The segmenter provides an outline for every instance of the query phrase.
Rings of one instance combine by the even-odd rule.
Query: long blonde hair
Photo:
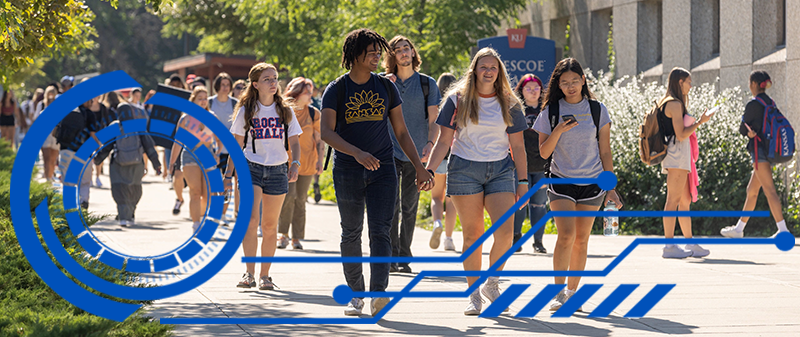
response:
[[[196,86],[193,90],[190,96],[189,101],[195,103],[195,100],[197,96],[200,92],[204,92],[208,97],[208,92],[207,88],[201,85],[200,86]],[[205,110],[209,111],[211,106],[207,105],[206,104]]]
[[[258,106],[259,93],[253,84],[258,82],[261,75],[264,70],[271,69],[277,72],[277,68],[270,64],[262,63],[255,64],[250,70],[248,76],[249,81],[239,101],[234,109],[233,120],[237,118],[241,107],[244,107],[244,124],[245,132],[249,132],[251,127],[250,122],[257,112]],[[291,121],[294,114],[291,108],[286,106],[280,93],[280,88],[279,84],[277,90],[273,97],[276,107],[276,111],[280,119],[281,123],[288,125]]]
[[[513,125],[513,119],[510,112],[510,108],[521,104],[510,85],[505,67],[499,55],[493,48],[485,47],[477,52],[465,74],[455,83],[450,87],[445,97],[456,95],[460,96],[458,104],[458,110],[456,118],[456,125],[465,126],[471,121],[474,125],[479,123],[479,94],[477,88],[477,74],[476,70],[478,61],[485,57],[493,57],[497,60],[499,68],[498,75],[495,81],[494,86],[496,96],[501,108],[505,124],[509,126]],[[443,105],[447,100],[442,100]]]

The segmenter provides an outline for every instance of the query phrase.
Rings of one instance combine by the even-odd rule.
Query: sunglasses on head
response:
[[[237,86],[233,88],[236,90],[243,90],[244,88],[245,87]]]

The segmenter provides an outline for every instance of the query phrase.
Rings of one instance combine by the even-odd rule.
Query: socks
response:
[[[576,293],[576,291],[574,290],[566,289],[565,294],[569,297],[570,297]]]
[[[781,221],[776,223],[779,232],[788,232],[788,229],[787,229],[785,220],[783,220]]]
[[[744,229],[746,225],[746,222],[742,222],[740,219],[737,223],[736,228],[735,226],[735,231],[742,233]]]
[[[434,223],[434,227],[443,227],[442,222],[441,220],[435,220]]]

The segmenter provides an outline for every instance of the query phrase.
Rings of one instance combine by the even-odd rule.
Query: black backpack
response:
[[[86,118],[83,112],[79,108],[77,108],[66,115],[58,125],[55,135],[56,140],[61,144],[70,149],[78,149],[82,144],[82,139],[81,135],[87,127],[86,122]]]
[[[343,83],[345,74],[335,80],[337,98],[336,121],[334,131],[338,133],[339,129],[339,121],[344,119],[344,110],[346,91],[344,81]],[[378,78],[383,84],[387,91],[388,97],[388,102],[386,112],[387,114],[389,110],[393,105],[393,101],[394,97],[391,93],[390,89],[393,84],[389,79],[379,75]],[[327,152],[323,170],[327,170],[332,151],[332,147],[328,145],[328,150]],[[427,93],[426,95],[426,107],[427,105]]]
[[[589,103],[592,117],[594,123],[596,127],[596,139],[599,143],[600,118],[601,108],[599,102],[595,100],[589,99]],[[549,117],[551,128],[551,134],[559,122],[558,119],[560,115],[560,104],[558,101],[553,104],[549,105]],[[553,156],[552,154],[547,158],[547,162],[545,164],[545,177],[551,177],[551,165]]]

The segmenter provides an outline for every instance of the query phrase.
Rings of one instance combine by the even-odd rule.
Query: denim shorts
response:
[[[182,150],[181,157],[182,167],[190,166],[194,165],[195,166],[199,166],[198,162],[197,161],[192,154],[188,151],[184,150],[183,152]]]
[[[253,186],[260,186],[263,194],[272,195],[282,195],[288,193],[288,167],[287,163],[273,166],[266,166],[251,162],[248,162]]]
[[[449,160],[447,170],[447,196],[457,196],[478,194],[482,192],[486,195],[505,192],[512,193],[516,193],[515,173],[515,168],[514,163],[509,156],[499,161],[489,162],[480,162],[467,160],[452,154]]]

